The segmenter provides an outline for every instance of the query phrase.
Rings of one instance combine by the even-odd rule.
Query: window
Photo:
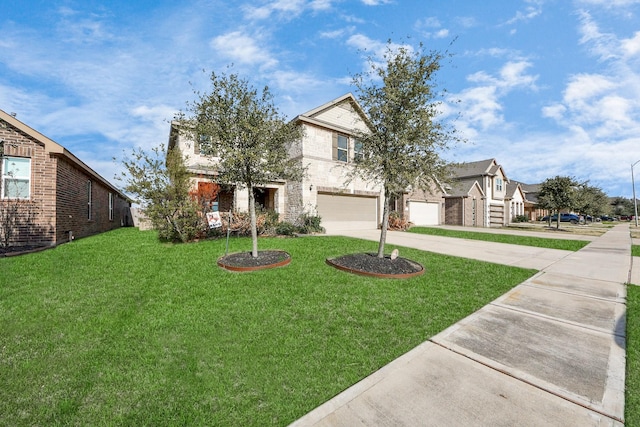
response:
[[[337,148],[337,160],[343,162],[348,162],[348,139],[346,136],[342,135],[338,135]]]
[[[7,157],[2,158],[2,177],[1,198],[30,199],[30,193],[31,159],[27,158]]]
[[[362,141],[361,143],[359,140],[355,140],[354,143],[354,161],[357,162],[363,160],[364,156]]]
[[[87,216],[88,220],[92,220],[92,183],[89,179],[89,181],[87,181],[87,200],[88,198],[87,207]]]
[[[496,178],[496,191],[500,191],[499,192],[503,191],[503,180],[500,178]]]
[[[112,221],[113,221],[113,193],[110,192],[108,195],[108,206],[109,212],[108,210],[109,216],[109,220]]]
[[[194,154],[207,155],[207,150],[209,150],[212,154],[214,149],[211,136],[202,134],[200,134],[198,142],[194,145],[195,151],[194,149]]]

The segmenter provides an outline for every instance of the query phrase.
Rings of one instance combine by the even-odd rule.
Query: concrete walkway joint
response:
[[[296,421],[292,426],[460,426],[513,426],[623,426],[624,412],[626,282],[634,280],[640,285],[640,258],[632,266],[631,241],[628,225],[619,224],[580,250],[572,252],[397,232],[389,232],[386,243],[429,251],[515,266],[541,270],[537,274],[486,306],[431,338]],[[370,240],[379,240],[379,230],[347,231],[339,234]]]

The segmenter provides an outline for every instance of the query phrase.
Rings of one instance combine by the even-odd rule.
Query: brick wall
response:
[[[99,180],[92,177],[61,154],[52,155],[46,151],[46,144],[4,121],[0,120],[0,139],[4,140],[4,156],[30,158],[30,200],[0,200],[0,214],[10,208],[14,219],[12,236],[9,245],[14,246],[37,245],[54,245],[68,241],[68,231],[73,231],[74,237],[82,237],[131,224],[131,216],[129,210],[129,202]],[[88,221],[87,202],[87,182],[92,179],[92,194],[93,198],[92,219]],[[113,193],[113,220],[109,219],[109,192]]]
[[[129,209],[129,203],[108,187],[78,167],[63,156],[57,156],[56,179],[57,183],[56,194],[56,239],[58,243],[68,241],[70,231],[76,239],[107,231],[131,224],[131,215]],[[113,218],[109,219],[109,192],[113,198]],[[91,203],[89,206],[89,181],[91,194]]]
[[[30,201],[2,200],[0,210],[5,211],[17,206],[18,214],[9,244],[13,246],[38,245],[50,245],[55,244],[55,212],[54,193],[55,181],[52,177],[52,172],[55,167],[55,162],[46,154],[44,145],[18,129],[3,121],[0,121],[0,139],[4,140],[4,155],[13,157],[30,158],[31,164]]]

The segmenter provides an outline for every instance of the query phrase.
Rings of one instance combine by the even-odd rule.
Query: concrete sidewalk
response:
[[[388,243],[496,262],[499,255],[504,256],[507,264],[540,269],[539,273],[488,305],[425,342],[335,397],[295,422],[293,426],[488,426],[604,426],[622,426],[624,414],[625,343],[625,285],[630,275],[631,262],[629,228],[622,223],[577,252],[550,251],[529,248],[529,254],[518,251],[511,245],[496,246],[485,242],[454,241],[444,242],[430,235],[417,239],[409,233],[390,233]]]

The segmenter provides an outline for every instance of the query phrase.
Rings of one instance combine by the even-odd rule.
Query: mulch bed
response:
[[[258,257],[254,258],[250,252],[243,252],[230,254],[219,258],[217,262],[219,266],[228,270],[237,271],[250,271],[283,266],[289,264],[291,260],[291,255],[284,251],[274,250],[269,250],[267,251],[258,251]]]
[[[54,246],[43,246],[39,245],[35,246],[28,245],[30,246],[13,246],[2,248],[0,248],[0,257],[7,257],[14,256],[36,252],[51,248]]]
[[[362,275],[386,278],[406,278],[416,276],[424,273],[424,267],[418,263],[405,258],[399,257],[393,259],[388,255],[383,258],[378,258],[376,253],[357,253],[346,255],[331,259],[326,260],[327,264],[339,269],[353,273]]]

